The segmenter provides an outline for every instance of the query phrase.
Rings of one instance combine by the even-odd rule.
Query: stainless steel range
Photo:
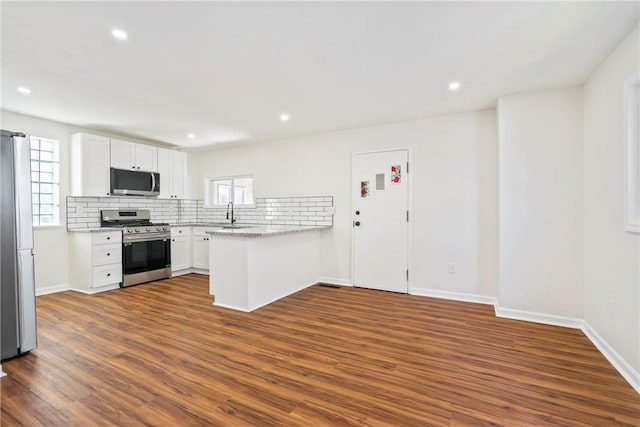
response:
[[[122,287],[171,277],[170,226],[165,223],[150,223],[150,210],[101,210],[101,227],[118,227],[123,229],[123,278]]]

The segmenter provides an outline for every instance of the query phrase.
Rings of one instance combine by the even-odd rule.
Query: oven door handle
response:
[[[123,245],[128,246],[132,244],[133,243],[145,242],[162,241],[167,242],[170,238],[170,236],[151,236],[153,237],[147,236],[130,236],[132,237],[126,236],[128,237],[124,238]]]

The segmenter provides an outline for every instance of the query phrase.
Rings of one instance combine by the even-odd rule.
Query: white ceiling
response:
[[[483,108],[493,105],[499,95],[527,90],[582,84],[638,21],[638,2],[301,2],[1,2],[1,104],[3,109],[81,126],[189,147],[235,142],[251,142]],[[109,31],[114,28],[124,29],[130,37],[125,41],[114,40]],[[447,89],[451,80],[460,80],[463,88],[455,94]],[[18,85],[32,88],[30,96],[16,92]],[[291,120],[285,124],[279,121],[280,113],[289,112]]]

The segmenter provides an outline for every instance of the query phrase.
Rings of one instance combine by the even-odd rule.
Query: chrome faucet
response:
[[[226,219],[229,219],[229,207],[231,207],[231,224],[233,224],[236,220],[235,218],[234,220],[234,215],[233,202],[230,201],[227,206]]]

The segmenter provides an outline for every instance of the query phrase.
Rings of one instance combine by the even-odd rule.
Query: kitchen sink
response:
[[[254,227],[250,225],[240,224],[220,223],[215,223],[217,224],[213,224],[213,226],[218,227],[225,229],[236,229],[249,228]]]

